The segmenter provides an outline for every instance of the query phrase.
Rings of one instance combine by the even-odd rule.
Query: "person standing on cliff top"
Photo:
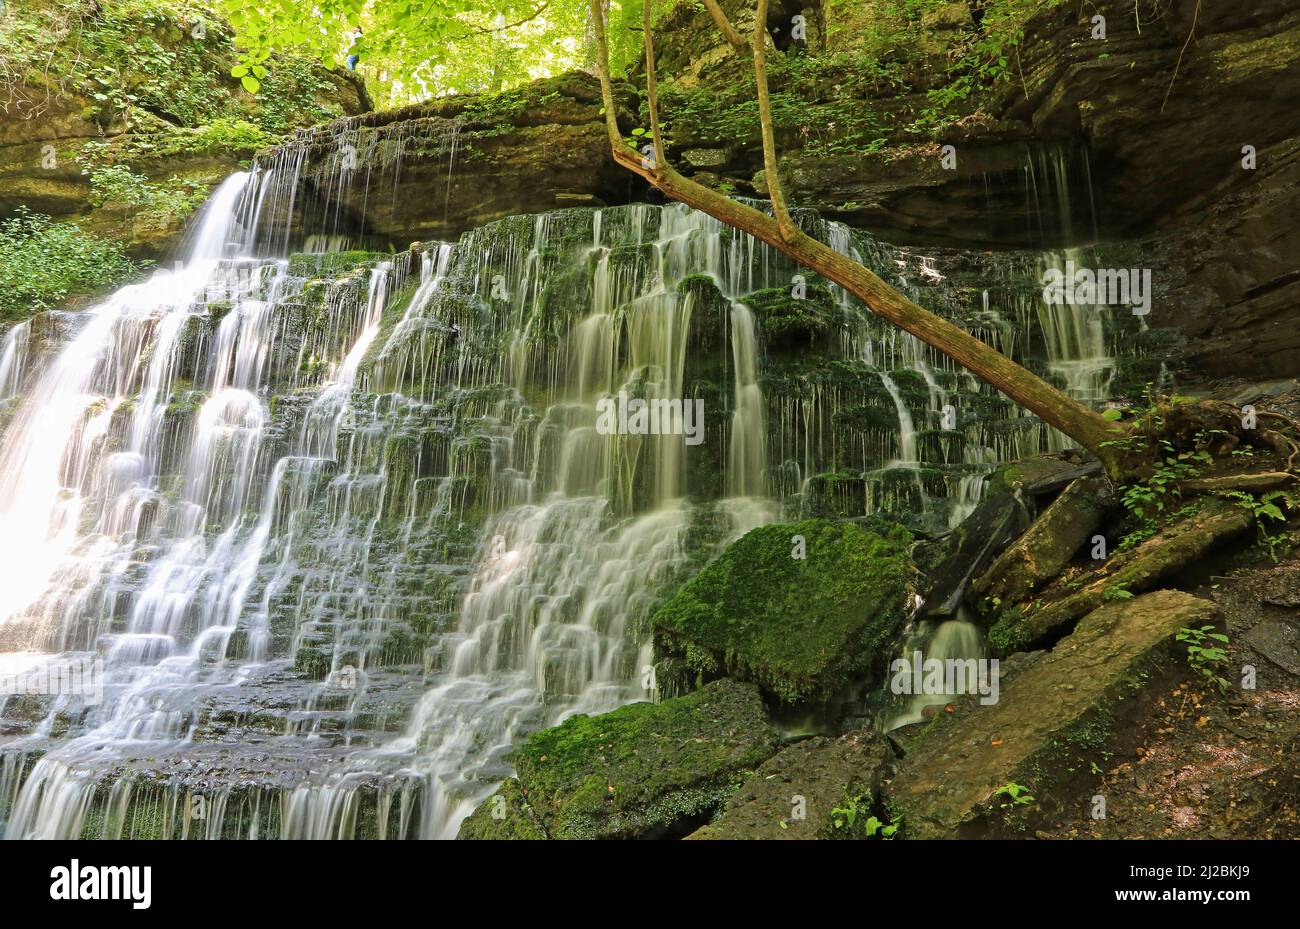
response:
[[[349,70],[355,70],[359,59],[359,54],[355,53],[349,53],[346,59],[346,65]],[[351,40],[349,44],[349,49],[354,48],[364,33],[358,25],[351,35]]]

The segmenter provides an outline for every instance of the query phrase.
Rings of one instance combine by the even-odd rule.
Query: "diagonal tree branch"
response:
[[[770,245],[854,294],[876,315],[903,329],[981,378],[1025,408],[1094,453],[1114,474],[1129,466],[1115,442],[1130,431],[1106,419],[956,325],[918,305],[862,265],[795,228],[788,237],[776,219],[684,177],[663,161],[651,171],[637,151],[623,142],[615,115],[601,0],[590,0],[597,47],[597,67],[606,113],[606,125],[615,162],[642,177],[668,197],[699,210]]]

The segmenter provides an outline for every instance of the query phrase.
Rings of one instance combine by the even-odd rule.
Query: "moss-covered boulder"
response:
[[[869,531],[850,521],[814,520],[758,527],[730,546],[656,613],[653,622],[659,656],[682,656],[701,680],[723,673],[754,682],[784,702],[826,700],[846,684],[866,677],[903,622],[914,569],[908,554],[909,533],[897,526],[885,533]]]
[[[811,347],[824,348],[830,345],[844,323],[843,312],[829,291],[823,287],[814,285],[807,287],[802,297],[794,296],[791,288],[769,288],[748,294],[741,299],[753,312],[763,333],[765,344],[769,351],[805,351]]]
[[[636,703],[596,717],[574,715],[559,726],[533,734],[520,748],[515,759],[517,775],[475,810],[461,827],[460,839],[571,839],[660,837],[685,834],[714,815],[750,773],[776,750],[777,735],[768,722],[762,699],[755,687],[724,679],[687,695],[656,704]]]

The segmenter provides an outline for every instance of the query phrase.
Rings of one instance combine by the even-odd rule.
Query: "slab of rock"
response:
[[[811,840],[825,837],[832,811],[850,796],[875,798],[889,758],[889,749],[875,733],[858,730],[836,739],[817,737],[790,746],[762,764],[732,798],[721,818],[690,835],[689,839],[742,839]]]
[[[985,610],[1022,601],[1045,583],[1058,575],[1079,549],[1099,527],[1114,500],[1105,477],[1088,477],[1074,480],[1035,521],[1022,536],[1002,552],[985,573],[972,584],[971,592]]]
[[[1106,602],[1108,596],[1117,591],[1138,592],[1155,586],[1160,580],[1198,560],[1223,541],[1243,533],[1253,525],[1253,514],[1226,499],[1208,499],[1198,511],[1133,549],[1112,556],[1100,571],[1090,575],[1085,585],[1073,593],[1033,608],[1018,607],[1004,611],[989,630],[989,645],[996,655],[1005,655],[1050,639],[1073,621]]]
[[[768,721],[762,700],[755,686],[723,679],[687,695],[656,704],[635,703],[596,717],[578,715],[553,728],[532,734],[515,757],[516,774],[466,818],[457,837],[469,839],[538,839],[645,838],[682,835],[720,810],[741,783],[777,749],[777,734]]]
[[[998,789],[1012,783],[1025,786],[1031,795],[1048,796],[1052,783],[1067,767],[1081,765],[1105,747],[1116,719],[1150,672],[1171,651],[1178,629],[1212,623],[1218,611],[1214,604],[1182,592],[1165,590],[1107,605],[1090,613],[1051,652],[1014,675],[1000,691],[998,702],[988,705],[966,704],[912,748],[886,792],[886,804],[903,817],[903,835],[916,838],[978,836],[987,831],[989,817],[999,814]]]
[[[1268,619],[1251,628],[1244,638],[1249,645],[1277,665],[1292,674],[1300,675],[1300,630],[1295,625],[1279,620]]]

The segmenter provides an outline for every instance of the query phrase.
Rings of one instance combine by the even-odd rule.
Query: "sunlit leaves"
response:
[[[575,0],[317,0],[309,5],[297,0],[217,0],[222,11],[235,30],[242,61],[232,73],[251,93],[256,91],[278,52],[292,48],[316,58],[328,67],[340,67],[348,56],[354,54],[379,106],[396,105],[447,93],[497,91],[540,77],[586,66],[590,58],[586,3]],[[617,68],[635,62],[641,51],[641,0],[611,0],[611,55]],[[657,15],[664,15],[678,0],[656,0]]]

